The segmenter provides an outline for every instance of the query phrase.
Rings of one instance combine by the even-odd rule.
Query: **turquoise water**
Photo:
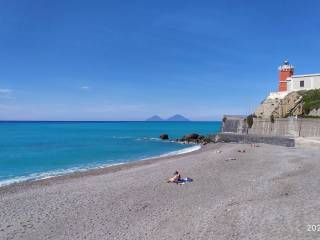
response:
[[[163,133],[168,133],[170,138],[177,138],[192,132],[203,134],[215,133],[219,131],[221,122],[0,122],[0,185],[3,185],[23,180],[44,178],[56,175],[116,164],[157,156],[169,153],[174,154],[195,149],[196,145],[185,145],[168,141],[162,141],[158,139],[159,135]]]

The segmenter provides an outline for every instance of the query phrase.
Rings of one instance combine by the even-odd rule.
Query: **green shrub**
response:
[[[316,99],[318,100],[313,100],[306,102],[304,102],[304,105],[303,105],[305,113],[308,114],[311,110],[315,109],[319,109],[320,107],[320,99]]]
[[[315,90],[301,91],[297,92],[301,95],[302,95],[304,104],[303,105],[303,109],[305,114],[309,114],[310,111],[314,109],[319,109],[320,107],[320,89],[313,89]]]
[[[227,119],[227,117],[223,117],[223,120],[221,120],[225,123]]]
[[[248,116],[247,115],[246,121],[248,125],[249,128],[251,128],[253,124],[253,120],[254,116],[252,114]]]
[[[275,121],[275,119],[273,115],[271,115],[270,118],[271,123],[274,123]]]

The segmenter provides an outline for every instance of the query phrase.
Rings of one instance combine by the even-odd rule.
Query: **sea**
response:
[[[0,186],[28,180],[35,180],[48,178],[78,171],[85,171],[91,169],[99,168],[161,156],[181,154],[199,149],[200,145],[190,144],[183,144],[170,141],[163,141],[159,139],[160,134],[167,133],[171,139],[178,138],[190,133],[197,133],[205,135],[217,133],[220,130],[221,122],[196,122],[193,121],[189,122],[0,122]]]

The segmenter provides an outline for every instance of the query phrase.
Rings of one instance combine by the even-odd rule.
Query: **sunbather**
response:
[[[178,183],[180,181],[181,177],[181,176],[178,171],[175,171],[174,176],[170,178],[169,177],[168,183]]]

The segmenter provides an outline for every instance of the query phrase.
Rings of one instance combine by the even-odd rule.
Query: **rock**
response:
[[[303,113],[303,97],[297,92],[291,92],[291,93],[281,96],[279,95],[278,97],[273,94],[270,94],[261,104],[256,110],[254,114],[259,118],[268,119],[272,118],[270,117],[277,118],[284,118],[290,116],[302,115]]]
[[[277,98],[274,99],[272,98],[267,97],[258,107],[254,113],[258,118],[269,119],[271,119],[270,118],[272,114],[279,105],[281,101]]]
[[[190,141],[199,139],[199,134],[193,133],[191,134],[189,134],[183,137],[186,141]]]
[[[318,109],[313,109],[309,112],[308,116],[316,117],[320,117],[320,108]]]
[[[159,138],[163,140],[168,140],[169,138],[168,134],[161,134]]]
[[[196,133],[194,133],[186,135],[179,139],[176,139],[177,142],[180,142],[186,144],[191,142],[192,143],[202,144],[205,145],[212,142],[216,142],[214,140],[215,137],[213,135],[209,136],[210,135],[206,136],[200,135]]]
[[[285,117],[299,115],[303,114],[303,97],[297,92],[291,92],[293,93],[289,93],[280,103],[278,108],[273,112],[273,116],[276,117]]]

